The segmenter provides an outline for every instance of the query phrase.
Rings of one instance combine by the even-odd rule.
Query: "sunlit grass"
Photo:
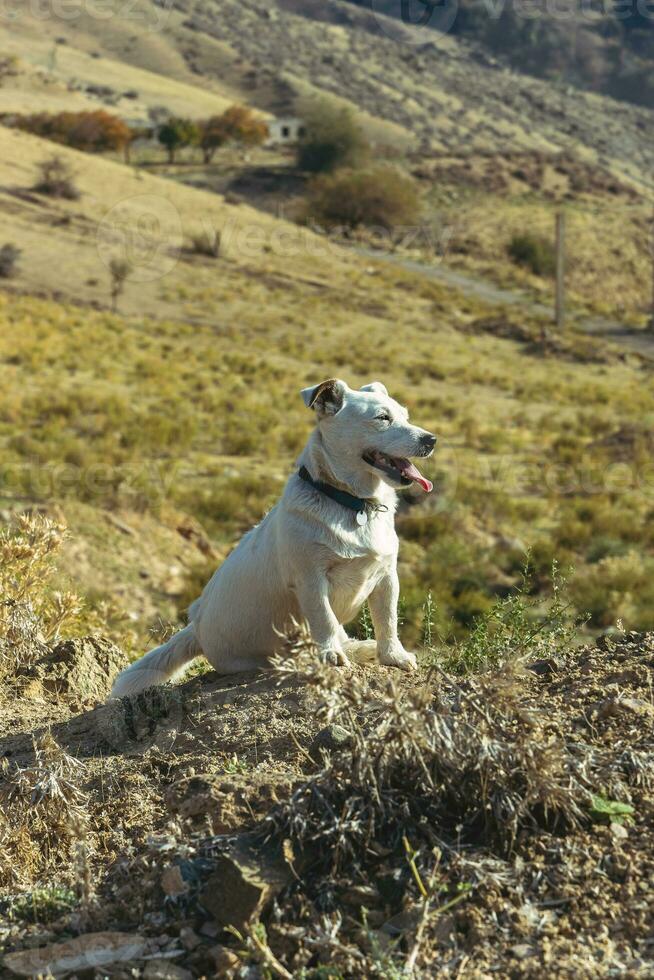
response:
[[[396,269],[328,266],[324,289],[292,278],[266,299],[266,287],[247,269],[231,266],[211,283],[187,284],[185,303],[202,308],[205,324],[128,318],[27,298],[0,296],[0,358],[4,382],[0,395],[1,495],[9,505],[61,501],[65,514],[84,504],[85,522],[108,511],[148,515],[163,527],[175,527],[185,514],[199,521],[222,555],[274,503],[313,422],[298,396],[299,388],[328,376],[343,376],[353,387],[379,377],[410,408],[416,420],[440,435],[440,450],[425,468],[438,487],[433,496],[410,497],[400,510],[401,568],[409,638],[418,636],[422,604],[431,589],[442,635],[460,636],[501,596],[517,583],[526,547],[532,547],[536,588],[545,590],[552,558],[577,569],[570,585],[581,611],[590,610],[592,626],[607,627],[620,615],[631,626],[650,625],[654,598],[654,536],[647,531],[654,487],[649,471],[654,399],[646,370],[617,361],[597,364],[533,352],[523,345],[467,329],[487,311],[479,304]],[[122,587],[137,575],[133,557],[108,556]],[[146,569],[158,546],[155,534],[138,561]],[[83,591],[99,587],[93,580],[75,582]],[[195,589],[198,571],[188,571]],[[102,549],[100,532],[93,547]]]

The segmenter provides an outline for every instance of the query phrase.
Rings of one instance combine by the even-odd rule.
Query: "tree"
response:
[[[357,167],[364,163],[369,151],[368,143],[352,112],[324,100],[310,106],[303,114],[305,132],[298,145],[298,165],[300,169],[314,173],[332,172],[340,167]]]
[[[122,151],[131,140],[131,133],[129,127],[118,117],[103,110],[73,114],[68,132],[68,145],[90,152]]]
[[[205,165],[210,163],[217,149],[231,142],[248,147],[259,145],[264,142],[268,135],[268,127],[264,121],[256,117],[252,111],[246,107],[238,105],[234,105],[218,116],[213,116],[200,125],[200,143],[203,153]]]
[[[123,259],[115,257],[110,260],[109,268],[111,280],[110,291],[112,306],[112,312],[117,312],[118,300],[124,290],[126,282],[132,271],[132,267],[130,263]]]
[[[132,140],[132,132],[122,119],[104,110],[80,112],[40,113],[19,118],[17,122],[18,127],[34,134],[86,152],[124,151]]]
[[[222,116],[213,116],[200,124],[200,145],[202,150],[204,163],[207,165],[211,162],[217,150],[228,142],[228,137],[225,128]]]
[[[315,179],[312,185],[307,205],[308,217],[321,221],[330,226],[339,225],[354,228],[365,226],[392,230],[396,227],[414,224],[418,220],[420,212],[420,200],[415,181],[390,165],[380,165],[366,170],[344,170],[334,174],[323,175]]]
[[[178,149],[197,143],[199,139],[199,127],[193,120],[177,117],[172,117],[158,129],[158,140],[167,150],[169,163],[175,163],[175,155]]]

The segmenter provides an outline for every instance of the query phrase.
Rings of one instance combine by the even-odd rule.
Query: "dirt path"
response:
[[[355,251],[370,258],[396,265],[429,279],[438,281],[492,305],[524,307],[531,314],[552,319],[552,308],[536,301],[525,292],[500,287],[487,280],[452,269],[442,264],[430,265],[395,254],[364,247],[355,247]],[[654,359],[654,333],[648,333],[615,320],[599,317],[583,318],[573,310],[569,315],[575,329],[629,349],[641,356]]]

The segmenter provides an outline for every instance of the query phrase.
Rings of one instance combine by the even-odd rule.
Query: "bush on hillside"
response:
[[[213,229],[204,229],[192,235],[191,240],[191,249],[195,254],[213,258],[219,258],[221,250],[221,233]]]
[[[529,232],[514,235],[508,246],[508,253],[511,259],[517,264],[528,269],[537,276],[553,276],[556,268],[556,254],[554,246],[550,240],[542,236]]]
[[[14,275],[17,262],[21,254],[21,250],[12,244],[8,243],[0,248],[0,278],[10,278]]]
[[[80,193],[74,182],[74,174],[69,164],[59,156],[55,155],[43,161],[38,165],[39,179],[33,189],[38,192],[51,196],[71,200],[75,200],[80,197]]]
[[[332,226],[341,225],[349,228],[368,227],[382,228],[389,230],[398,225],[404,226],[417,222],[420,212],[420,203],[418,191],[414,181],[392,166],[381,165],[365,170],[349,170],[318,178],[313,182],[307,204],[308,216],[317,222]]]
[[[44,138],[87,152],[123,151],[132,140],[132,133],[128,126],[118,117],[104,110],[93,111],[50,113],[39,113],[19,118],[16,124],[18,128]]]
[[[368,154],[368,144],[352,112],[333,105],[325,100],[310,107],[304,114],[304,134],[298,145],[298,168],[313,173],[329,173],[341,167],[358,167],[364,162]]]
[[[124,291],[125,284],[132,271],[132,267],[130,263],[124,259],[117,257],[113,257],[109,264],[109,268],[111,281],[110,288],[110,292],[112,304],[112,312],[117,312],[118,300]]]
[[[0,531],[0,656],[0,684],[15,677],[19,669],[43,653],[47,641],[58,639],[65,626],[75,622],[81,607],[78,599],[70,593],[57,592],[51,588],[51,580],[54,573],[54,560],[64,541],[65,527],[43,517],[22,514]]]

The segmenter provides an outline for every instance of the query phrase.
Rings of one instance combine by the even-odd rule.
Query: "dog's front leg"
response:
[[[417,662],[415,654],[405,651],[399,639],[398,630],[397,609],[399,597],[399,581],[396,569],[393,565],[379,582],[368,598],[368,604],[375,632],[379,662],[383,665],[395,666],[407,670],[417,669]]]
[[[302,617],[308,623],[311,635],[319,650],[321,656],[326,662],[347,667],[351,662],[344,652],[341,638],[343,630],[330,605],[328,582],[326,575],[314,572],[303,577],[296,587],[296,592]]]

